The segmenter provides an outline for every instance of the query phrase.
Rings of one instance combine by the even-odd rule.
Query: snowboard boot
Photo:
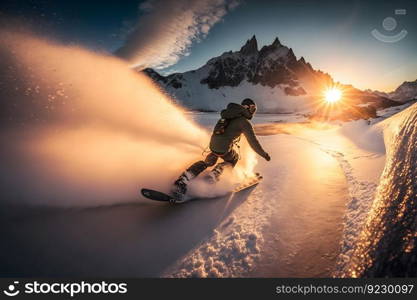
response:
[[[223,163],[218,163],[209,173],[207,176],[207,179],[209,183],[213,184],[219,181],[220,180],[220,176],[223,172],[225,168],[225,167],[232,166],[230,163],[226,162],[221,162]]]
[[[180,203],[185,201],[185,195],[187,191],[187,185],[192,178],[194,178],[193,174],[187,171],[185,171],[185,172],[181,174],[177,180],[175,181],[173,186],[171,190],[171,194],[173,198],[172,203]]]

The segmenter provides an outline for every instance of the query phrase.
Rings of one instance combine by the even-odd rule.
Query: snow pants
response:
[[[195,176],[194,177],[198,176],[202,172],[208,168],[215,165],[219,158],[223,159],[223,162],[217,164],[215,168],[221,173],[227,165],[234,167],[237,163],[239,159],[238,153],[233,149],[223,155],[219,153],[211,152],[207,155],[204,161],[202,160],[195,163],[186,170]]]

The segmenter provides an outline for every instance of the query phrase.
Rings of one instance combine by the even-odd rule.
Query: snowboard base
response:
[[[168,202],[172,203],[175,202],[175,199],[171,196],[162,192],[156,191],[157,190],[147,189],[143,188],[142,190],[141,188],[141,194],[145,197],[152,200],[159,201]]]

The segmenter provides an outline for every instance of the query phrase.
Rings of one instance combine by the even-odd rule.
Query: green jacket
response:
[[[237,140],[241,135],[243,133],[252,149],[258,154],[263,157],[265,157],[266,153],[263,149],[258,140],[256,136],[252,125],[249,120],[253,117],[252,116],[249,111],[241,105],[234,103],[229,103],[226,109],[221,111],[221,117],[225,119],[229,119],[229,123],[226,128],[224,133],[219,135],[215,134],[212,134],[210,144],[210,150],[214,152],[221,153],[225,153],[231,150],[233,146],[233,142]]]

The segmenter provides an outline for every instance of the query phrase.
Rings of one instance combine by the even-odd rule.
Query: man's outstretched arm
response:
[[[242,130],[249,144],[254,151],[259,155],[264,158],[268,161],[270,160],[270,156],[269,155],[262,147],[257,138],[252,125],[249,121],[246,121],[242,123]]]

